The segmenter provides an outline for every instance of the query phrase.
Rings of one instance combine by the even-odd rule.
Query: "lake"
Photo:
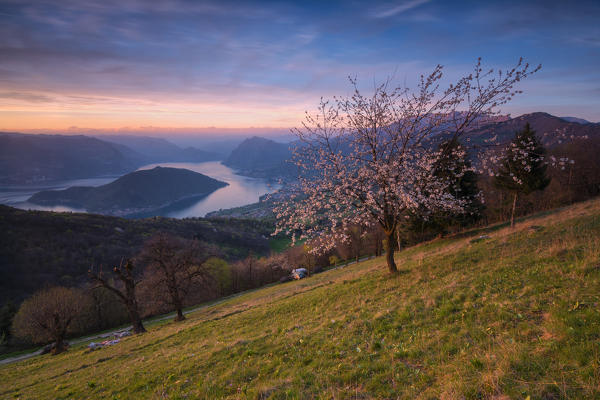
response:
[[[170,208],[163,211],[162,216],[177,218],[196,217],[203,217],[209,212],[236,207],[258,202],[260,196],[278,190],[280,185],[267,183],[264,179],[247,177],[235,174],[234,170],[215,161],[213,162],[191,163],[158,163],[144,166],[138,169],[151,169],[158,166],[188,169],[228,183],[229,185],[216,191],[201,199],[174,209]],[[27,199],[35,193],[44,190],[61,190],[73,186],[100,186],[111,182],[118,178],[118,176],[73,180],[55,183],[51,185],[25,186],[0,186],[0,204],[5,204],[16,208],[51,211],[58,211],[85,212],[85,210],[61,206],[44,206],[28,203]]]

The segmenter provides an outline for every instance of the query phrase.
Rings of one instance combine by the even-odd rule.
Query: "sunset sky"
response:
[[[100,0],[14,1],[0,0],[0,129],[28,131],[37,129],[64,130],[117,128],[192,131],[197,128],[242,128],[255,127],[286,128],[300,124],[304,111],[314,109],[321,97],[348,93],[347,75],[357,76],[366,88],[393,74],[397,81],[410,83],[421,73],[426,73],[439,63],[445,65],[450,79],[469,72],[479,55],[487,66],[509,68],[522,56],[532,64],[543,64],[543,69],[520,87],[526,92],[503,110],[514,115],[540,110],[561,116],[577,116],[596,122],[600,117],[600,1],[496,1],[473,1],[457,2],[429,0],[375,1],[258,2],[135,0]]]

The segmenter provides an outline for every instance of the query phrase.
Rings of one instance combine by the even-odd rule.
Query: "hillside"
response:
[[[86,136],[46,135],[30,135],[15,133],[0,133],[0,184],[25,184],[112,175],[119,175],[134,170],[144,162],[138,154],[127,148]]]
[[[542,112],[535,112],[481,127],[468,132],[462,136],[463,140],[468,140],[473,144],[485,144],[485,140],[496,137],[496,143],[501,144],[505,144],[514,138],[515,132],[522,130],[526,123],[528,122],[546,147],[551,148],[566,142],[565,138],[600,137],[600,124],[594,123],[583,124],[577,121],[571,121]]]
[[[291,158],[292,154],[289,143],[281,143],[259,137],[253,137],[243,141],[233,150],[227,159],[223,161],[223,165],[236,169],[242,175],[261,178],[273,179],[293,176],[295,170],[292,164],[288,162]]]
[[[225,260],[234,260],[244,258],[251,252],[258,255],[266,255],[270,251],[268,238],[273,226],[259,221],[217,220],[198,218],[178,219],[166,218],[128,219],[91,214],[61,213],[22,210],[0,205],[0,306],[9,300],[18,303],[31,294],[47,285],[78,285],[88,282],[87,272],[91,265],[117,266],[121,259],[134,256],[146,240],[159,231],[190,239],[195,238],[204,243],[218,246]]]
[[[600,398],[600,266],[600,200],[596,200],[521,221],[514,231],[501,225],[471,232],[460,236],[426,243],[396,254],[401,273],[390,278],[380,258],[294,282],[268,287],[198,310],[186,322],[154,325],[146,335],[125,338],[115,346],[91,352],[79,346],[62,355],[34,357],[30,360],[0,367],[0,398],[116,398],[223,398],[284,399],[288,398],[517,399]]]
[[[108,184],[96,187],[73,187],[63,190],[52,190],[39,192],[33,195],[28,201],[35,204],[46,205],[63,205],[87,210],[87,211],[110,215],[125,216],[151,212],[181,200],[205,196],[228,184],[202,174],[185,169],[158,167],[153,169],[137,171],[127,174]]]

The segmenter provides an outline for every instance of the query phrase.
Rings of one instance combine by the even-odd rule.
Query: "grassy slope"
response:
[[[515,231],[501,227],[471,233],[491,235],[489,239],[471,243],[472,236],[439,240],[403,251],[398,257],[402,272],[396,277],[388,277],[381,258],[321,274],[305,280],[267,287],[196,312],[184,323],[159,325],[145,335],[127,338],[118,345],[90,353],[78,347],[61,356],[43,356],[0,368],[0,398],[335,398],[498,398],[600,398],[600,201],[593,201],[521,222]]]

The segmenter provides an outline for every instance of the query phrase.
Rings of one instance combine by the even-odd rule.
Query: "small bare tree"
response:
[[[62,287],[52,287],[38,292],[23,302],[13,321],[13,330],[16,336],[31,340],[35,343],[45,343],[51,341],[55,342],[51,354],[58,354],[66,350],[65,338],[68,334],[73,333],[77,330],[77,319],[81,317],[86,305],[83,294],[80,290]]]
[[[113,268],[113,273],[121,283],[119,286],[108,280],[104,275],[102,271],[96,273],[91,268],[88,272],[90,277],[97,285],[105,288],[115,294],[127,309],[133,329],[133,332],[137,334],[147,332],[143,324],[139,310],[136,294],[136,287],[140,280],[134,275],[134,266],[132,261],[128,260],[123,268],[122,265]]]
[[[137,259],[146,265],[146,270],[144,278],[146,284],[155,289],[154,293],[161,296],[164,301],[176,310],[175,321],[181,321],[185,319],[183,312],[185,301],[192,290],[202,285],[208,285],[212,280],[211,271],[204,264],[207,259],[215,255],[213,251],[202,249],[199,243],[195,240],[187,240],[162,233],[150,239],[144,246]]]
[[[335,98],[332,102],[322,100],[316,114],[307,114],[302,127],[293,130],[301,143],[295,148],[294,161],[300,172],[298,191],[274,209],[278,218],[277,233],[283,231],[296,237],[298,232],[304,238],[327,237],[313,251],[323,251],[348,235],[348,227],[354,225],[369,227],[379,223],[384,232],[387,264],[390,272],[397,272],[393,254],[396,244],[395,231],[409,213],[432,213],[438,211],[461,211],[461,201],[450,194],[449,185],[457,179],[450,174],[444,178],[431,173],[442,153],[435,145],[435,136],[440,135],[447,140],[459,136],[479,123],[485,122],[498,112],[497,108],[519,93],[513,86],[540,68],[532,69],[521,60],[513,69],[506,71],[483,71],[480,59],[475,66],[474,72],[449,85],[445,90],[440,90],[443,68],[438,65],[429,76],[422,76],[415,91],[405,87],[393,87],[390,80],[376,87],[370,96],[360,93],[355,79],[349,78],[355,92],[348,98]]]

